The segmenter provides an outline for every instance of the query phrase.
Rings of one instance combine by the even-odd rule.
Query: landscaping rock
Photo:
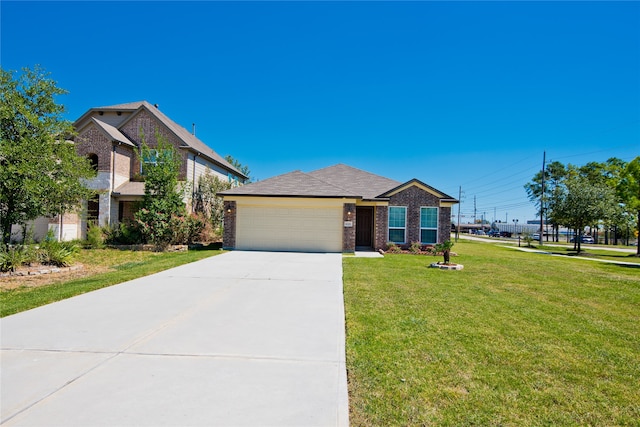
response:
[[[451,264],[435,263],[431,263],[429,268],[437,268],[443,270],[461,270],[465,267],[461,264]]]

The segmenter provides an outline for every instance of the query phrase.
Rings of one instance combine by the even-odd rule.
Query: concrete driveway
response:
[[[1,425],[15,426],[348,426],[348,404],[344,346],[345,338],[341,254],[327,254],[246,252],[236,251],[4,318],[1,322]]]

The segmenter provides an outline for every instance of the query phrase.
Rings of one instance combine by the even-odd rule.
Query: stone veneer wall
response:
[[[343,252],[355,252],[356,230],[356,205],[353,203],[344,203],[343,208],[343,221],[352,221],[352,227],[343,227]]]
[[[234,249],[236,244],[236,222],[237,206],[235,201],[224,201],[224,206],[223,243],[223,249]]]

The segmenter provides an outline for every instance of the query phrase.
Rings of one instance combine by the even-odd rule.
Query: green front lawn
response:
[[[222,253],[220,250],[191,250],[187,252],[162,253],[109,249],[85,249],[77,256],[77,261],[86,266],[81,272],[84,277],[71,279],[64,275],[49,275],[37,278],[48,281],[44,285],[32,286],[21,286],[11,289],[4,289],[0,291],[0,317],[6,316],[105,287],[152,274],[171,268]]]
[[[521,252],[479,242],[460,242],[452,249],[461,255],[451,260],[465,265],[463,271],[443,271],[427,268],[428,264],[441,258],[410,255],[386,255],[384,259],[344,258],[344,271],[347,336],[347,361],[352,426],[435,425],[499,425],[522,426],[555,425],[638,425],[640,411],[640,269],[582,260]]]

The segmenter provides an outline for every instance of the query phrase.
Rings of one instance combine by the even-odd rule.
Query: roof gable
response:
[[[417,187],[441,199],[442,201],[457,202],[456,199],[428,185],[417,179],[412,179],[389,190],[384,193],[380,194],[379,197],[390,197],[405,190],[410,187]]]
[[[275,197],[279,196],[290,197],[341,197],[358,198],[359,196],[348,191],[321,180],[298,170],[264,180],[245,185],[218,193],[225,196],[237,195],[240,196],[271,196]]]
[[[113,126],[92,117],[91,122],[95,124],[111,141],[116,141],[134,147],[137,146],[132,142],[123,134],[119,130]]]
[[[135,117],[142,111],[146,111],[154,117],[185,144],[180,148],[189,149],[202,155],[209,160],[234,174],[239,177],[244,179],[248,178],[216,152],[184,128],[172,120],[158,109],[159,108],[146,101],[138,101],[134,102],[93,108],[88,111],[75,122],[74,126],[81,126],[88,117],[95,120],[95,117],[91,116],[102,111],[119,111],[128,113],[128,117],[117,125],[120,129],[127,123]],[[110,129],[107,134],[114,133]],[[118,130],[113,125],[112,128]],[[104,131],[106,129],[101,126]]]

